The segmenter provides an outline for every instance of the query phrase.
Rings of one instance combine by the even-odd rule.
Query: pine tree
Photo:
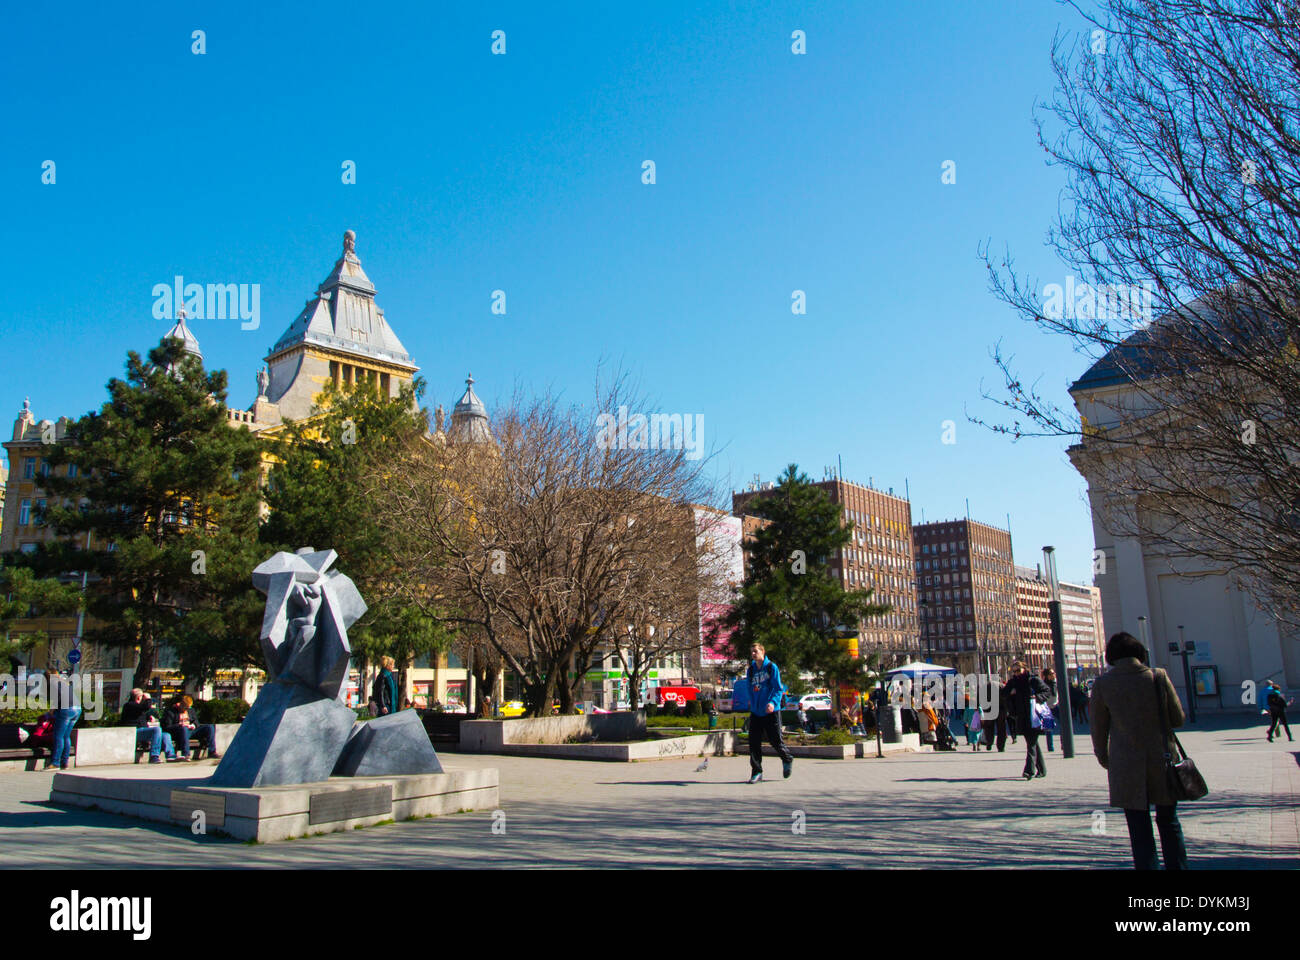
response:
[[[747,513],[768,520],[746,544],[746,576],[740,597],[728,619],[735,659],[748,660],[751,643],[760,643],[781,669],[788,687],[796,681],[800,672],[809,672],[826,683],[849,683],[859,688],[878,669],[875,658],[860,659],[850,655],[846,640],[857,633],[860,620],[888,612],[889,606],[872,603],[872,590],[846,591],[829,566],[829,559],[852,541],[852,522],[841,523],[841,508],[791,463],[772,491],[747,503]]]
[[[424,386],[421,380],[405,386],[392,398],[382,395],[373,381],[363,380],[350,390],[328,386],[310,416],[289,424],[273,453],[275,461],[265,493],[270,515],[262,530],[262,541],[271,548],[291,551],[306,546],[337,551],[335,567],[354,580],[368,607],[366,615],[349,630],[349,641],[360,662],[374,662],[382,655],[392,655],[403,675],[415,657],[446,650],[451,638],[440,624],[403,599],[399,584],[402,579],[393,559],[395,540],[402,532],[381,526],[380,508],[371,491],[376,469],[396,461],[398,451],[421,437],[427,429],[427,414],[415,406]]]
[[[15,623],[31,616],[64,616],[77,611],[81,603],[81,592],[77,584],[64,583],[55,577],[39,577],[30,566],[20,564],[32,557],[19,553],[14,553],[5,559],[4,565],[0,567],[0,635],[0,660],[6,660],[14,670],[19,662],[18,655],[28,652],[48,639],[44,633],[37,631],[21,631],[15,635],[10,632]]]
[[[200,359],[186,352],[180,339],[166,338],[143,359],[129,351],[125,380],[109,380],[109,399],[97,413],[87,414],[70,427],[66,441],[52,448],[48,458],[55,469],[44,483],[54,498],[46,517],[62,540],[51,549],[48,563],[56,570],[90,572],[86,609],[98,626],[86,632],[89,641],[139,648],[134,686],[147,686],[163,644],[189,649],[189,663],[214,663],[236,650],[255,650],[259,602],[249,578],[257,559],[256,539],[259,517],[260,442],[244,427],[232,428],[227,415],[225,371],[206,372]],[[90,550],[77,547],[88,534]],[[65,464],[77,469],[60,475]]]

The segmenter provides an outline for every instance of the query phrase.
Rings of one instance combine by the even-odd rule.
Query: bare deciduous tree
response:
[[[1090,479],[1093,508],[1112,535],[1142,537],[1146,548],[1165,554],[1176,568],[1220,566],[1281,618],[1300,610],[1300,466],[1300,360],[1300,137],[1300,22],[1295,4],[1262,0],[1108,0],[1097,13],[1074,8],[1091,28],[1073,41],[1059,37],[1052,54],[1059,89],[1038,129],[1051,163],[1065,167],[1069,185],[1049,241],[1071,272],[1063,284],[1044,287],[1016,273],[1009,257],[987,258],[993,290],[1025,319],[1100,362],[1074,391],[1078,411],[1063,408],[1023,381],[999,348],[994,354],[1009,391],[998,399],[1016,418],[993,428],[1010,435],[1070,437],[1072,460]]]
[[[375,477],[374,494],[384,500],[387,522],[404,531],[399,560],[411,597],[456,626],[476,630],[525,684],[525,703],[531,716],[548,713],[554,697],[567,714],[592,651],[623,623],[649,575],[695,559],[678,548],[682,512],[687,504],[708,501],[713,493],[702,472],[706,461],[684,445],[650,448],[642,436],[610,436],[600,429],[599,415],[643,404],[621,379],[605,390],[598,386],[593,407],[563,404],[553,395],[527,401],[519,391],[491,425],[494,443],[417,443]]]

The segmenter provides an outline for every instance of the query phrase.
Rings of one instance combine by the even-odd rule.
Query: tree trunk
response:
[[[133,687],[147,691],[156,659],[156,649],[152,638],[142,635],[140,639],[140,651],[139,658],[133,678]]]

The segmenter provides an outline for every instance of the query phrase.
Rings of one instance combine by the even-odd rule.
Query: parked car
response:
[[[527,711],[522,701],[514,700],[503,704],[500,709],[500,716],[504,718],[509,718],[522,716]]]
[[[832,708],[832,697],[828,694],[808,694],[796,699],[791,705],[791,709],[799,709],[800,705],[805,711],[816,710],[821,710],[830,711]]]

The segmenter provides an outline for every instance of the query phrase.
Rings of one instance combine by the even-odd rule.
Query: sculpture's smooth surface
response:
[[[418,714],[413,710],[405,710],[357,724],[353,729],[333,771],[336,776],[376,776],[439,773],[443,772],[440,762]]]

